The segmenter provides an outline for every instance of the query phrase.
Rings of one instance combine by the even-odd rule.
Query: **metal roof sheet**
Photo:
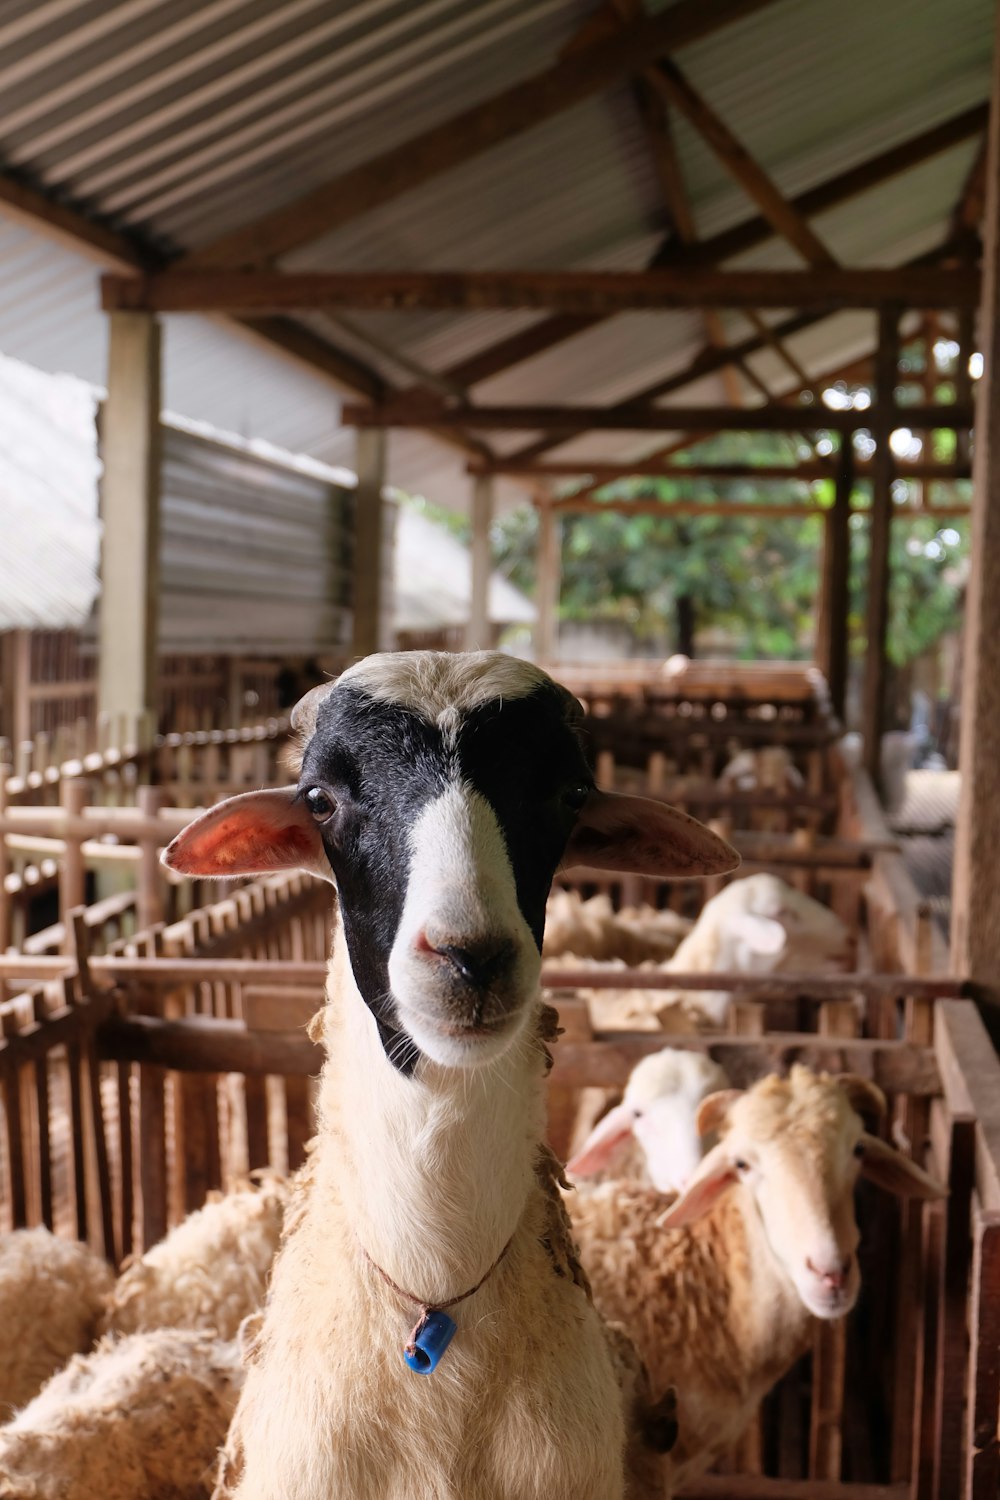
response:
[[[92,0],[11,0],[0,16],[0,147],[8,163],[68,201],[161,244],[195,248],[550,65],[593,8],[583,0]],[[679,60],[692,81],[787,194],[798,193],[986,99],[989,90],[993,14],[989,0],[952,0],[944,7],[913,0],[778,1],[680,51]],[[288,265],[326,267],[640,266],[648,260],[667,224],[646,138],[625,85],[595,97],[407,192],[287,258]],[[166,398],[177,411],[337,463],[350,462],[354,441],[338,427],[339,402],[326,383],[209,319],[167,320]],[[638,313],[612,319],[480,385],[474,395],[488,401],[610,402],[683,367],[704,342],[698,317]],[[104,336],[91,265],[0,221],[0,350],[98,382],[103,379]],[[844,263],[893,263],[939,243],[976,146],[970,141],[819,217],[815,229]],[[350,335],[317,315],[302,319],[319,333],[358,350],[395,385],[411,383],[401,367],[365,345],[365,334],[438,372],[534,321],[533,314],[414,314],[355,315]],[[676,120],[677,149],[699,231],[714,234],[755,210],[686,121]],[[469,492],[462,456],[422,433],[398,432],[389,443],[390,482],[462,506]],[[833,319],[791,342],[814,374],[853,354],[862,335],[857,320]],[[647,434],[594,434],[556,452],[637,457],[665,441]],[[741,259],[745,265],[796,265],[795,254],[774,240]],[[752,362],[778,390],[784,373],[766,350]],[[717,377],[683,393],[685,403],[719,399]],[[495,438],[500,453],[520,446],[522,435]],[[502,504],[523,492],[505,483]]]

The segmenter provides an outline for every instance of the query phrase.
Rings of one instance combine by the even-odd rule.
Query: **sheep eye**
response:
[[[590,785],[580,784],[571,788],[564,793],[563,799],[566,805],[573,811],[580,811],[589,797],[591,790]]]
[[[335,804],[328,794],[319,787],[311,787],[304,792],[304,799],[311,814],[317,823],[324,823],[332,816],[335,810]]]
[[[736,1159],[733,1164],[736,1171],[743,1173],[749,1172],[750,1168],[750,1164],[746,1161],[742,1159]]]
[[[861,1158],[865,1155],[863,1143],[858,1142],[853,1149],[853,1155],[857,1158]]]

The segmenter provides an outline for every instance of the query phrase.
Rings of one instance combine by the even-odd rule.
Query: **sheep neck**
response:
[[[753,1194],[746,1185],[738,1184],[727,1195],[727,1208],[739,1214],[745,1237],[745,1258],[737,1275],[732,1278],[734,1313],[740,1323],[740,1344],[748,1356],[749,1367],[758,1372],[758,1377],[769,1384],[787,1369],[808,1345],[815,1319],[804,1306],[772,1248]]]
[[[337,929],[323,1029],[328,1057],[323,1076],[320,1169],[341,1203],[346,1220],[365,1253],[401,1287],[432,1304],[451,1300],[479,1281],[520,1225],[535,1180],[534,1169],[542,1127],[542,1054],[530,1025],[502,1056],[486,1068],[471,1070],[444,1068],[422,1058],[412,1076],[403,1076],[387,1059],[375,1023],[354,982],[341,928]]]

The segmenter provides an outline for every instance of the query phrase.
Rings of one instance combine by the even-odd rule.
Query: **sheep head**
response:
[[[815,1316],[827,1319],[844,1316],[856,1302],[860,1284],[857,1254],[859,1236],[854,1207],[854,1187],[861,1174],[898,1195],[940,1199],[947,1192],[915,1163],[866,1130],[859,1109],[869,1113],[884,1113],[885,1099],[873,1084],[849,1074],[841,1080],[795,1065],[787,1079],[771,1075],[746,1092],[730,1090],[710,1096],[702,1103],[697,1122],[702,1133],[717,1129],[721,1140],[706,1156],[684,1192],[658,1220],[662,1227],[677,1228],[696,1222],[732,1185],[739,1183],[753,1196],[770,1250],[793,1285],[804,1306]]]
[[[694,820],[661,803],[597,792],[579,740],[577,700],[536,667],[499,653],[411,653],[371,656],[308,695],[292,715],[302,743],[298,786],[242,795],[209,810],[174,840],[163,857],[170,868],[193,875],[226,877],[300,867],[335,881],[354,980],[375,1019],[388,1058],[405,1073],[427,1057],[444,1066],[477,1066],[498,1056],[523,1029],[537,994],[546,899],[557,867],[576,864],[659,875],[704,875],[732,870],[739,858],[727,844]]]

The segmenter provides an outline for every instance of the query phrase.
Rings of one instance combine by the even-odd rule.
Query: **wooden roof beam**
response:
[[[756,204],[777,233],[796,249],[809,266],[832,267],[838,264],[803,216],[797,212],[725,123],[693,86],[674,61],[670,59],[660,63],[653,71],[662,84],[668,99],[688,120],[714,152],[723,166]]]
[[[990,107],[984,103],[966,110],[936,126],[788,200],[790,207],[802,218],[815,217],[904,173],[984,131]],[[762,214],[747,219],[691,247],[678,244],[664,251],[660,264],[716,265],[755,248],[774,237],[775,229],[770,220]]]
[[[524,463],[496,457],[487,464],[472,462],[468,467],[469,472],[553,480],[588,478],[606,483],[625,478],[665,478],[673,481],[696,480],[716,483],[773,482],[807,483],[837,476],[836,459],[818,459],[788,465],[741,463],[722,464],[700,463],[672,463],[665,459],[649,458],[618,462],[594,460]],[[971,464],[930,461],[911,462],[896,460],[895,474],[897,478],[943,481],[971,478]],[[860,461],[854,466],[857,477],[864,478],[870,466]],[[858,420],[864,413],[854,413]]]
[[[334,230],[419,185],[532,128],[617,83],[649,61],[714,33],[730,22],[751,15],[774,0],[680,0],[655,17],[647,17],[566,56],[552,66],[311,190],[300,198],[212,242],[181,260],[186,265],[239,267],[272,263],[275,259]]]
[[[614,513],[628,515],[644,515],[667,519],[672,516],[720,516],[730,518],[803,518],[827,515],[829,508],[814,504],[770,504],[762,502],[711,502],[683,501],[665,502],[652,499],[614,499],[603,501],[575,496],[549,503],[554,515]],[[939,507],[894,506],[891,519],[939,518],[943,520],[968,516],[969,505],[950,505]],[[863,515],[869,512],[857,508]]]
[[[789,200],[794,210],[808,217],[822,213],[903,173],[985,130],[989,106],[985,104],[969,109],[891,149]],[[447,378],[468,386],[476,385],[538,355],[605,321],[603,317],[582,317],[562,314],[544,319],[460,361],[441,372]],[[771,223],[761,214],[688,248],[677,239],[660,247],[654,259],[655,266],[679,263],[712,264],[753,248],[775,236]],[[424,396],[412,389],[401,394],[400,401]],[[702,373],[725,368],[724,363]],[[750,354],[763,345],[756,343]]]
[[[373,311],[442,310],[454,311],[505,310],[545,307],[581,314],[688,308],[875,308],[891,303],[924,309],[954,309],[977,304],[979,279],[972,267],[847,268],[824,266],[801,271],[722,271],[694,268],[641,271],[456,271],[378,272],[168,271],[154,275],[102,278],[104,308],[170,312],[285,312],[293,310],[351,308]]]
[[[916,405],[890,409],[887,415],[874,406],[862,412],[805,406],[763,406],[752,408],[699,407],[647,407],[609,410],[581,407],[534,406],[458,407],[443,410],[434,417],[439,425],[491,431],[681,431],[790,432],[822,429],[840,432],[872,427],[881,419],[896,425],[917,428],[963,429],[972,425],[972,408],[967,405],[950,404],[938,406]],[[380,407],[351,405],[342,410],[343,423],[360,427],[381,426],[406,428],[426,425],[424,419],[388,412]]]

